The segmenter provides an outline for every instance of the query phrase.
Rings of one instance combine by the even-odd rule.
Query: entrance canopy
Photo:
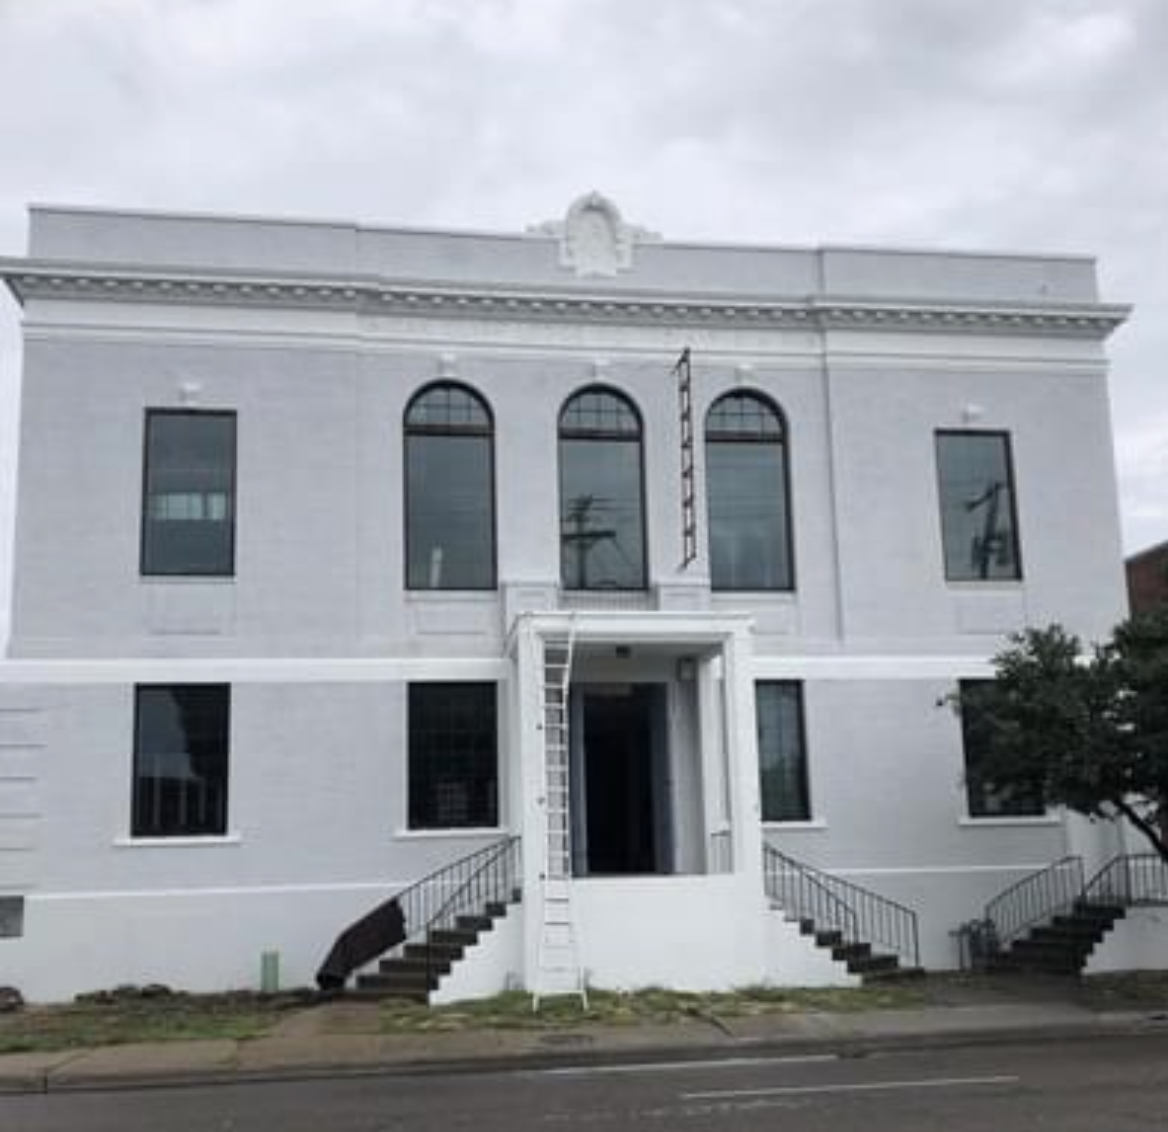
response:
[[[750,616],[638,611],[528,613],[517,618],[510,637],[520,757],[512,798],[521,819],[525,847],[553,845],[569,876],[579,879],[688,875],[758,870],[761,850]]]

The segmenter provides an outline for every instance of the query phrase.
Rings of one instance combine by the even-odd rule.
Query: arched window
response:
[[[493,425],[489,409],[478,395],[462,385],[443,383],[425,387],[409,403],[405,416],[406,542],[407,587],[411,589],[474,590],[495,588]]]
[[[606,388],[592,387],[576,393],[563,407],[559,422],[561,581],[566,589],[644,589],[646,584],[641,428],[638,412],[627,398]]]
[[[779,410],[767,399],[754,392],[738,391],[723,396],[712,405],[706,419],[705,443],[708,521],[711,580],[712,588],[724,590],[789,590],[793,582],[785,427]]]

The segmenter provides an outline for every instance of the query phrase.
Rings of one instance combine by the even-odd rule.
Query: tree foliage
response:
[[[980,755],[968,774],[980,787],[1007,797],[1042,797],[1048,805],[1062,805],[1091,817],[1126,817],[1168,862],[1168,608],[1131,618],[1117,627],[1110,641],[1087,652],[1080,639],[1057,625],[1021,632],[994,658],[995,680],[965,685],[955,698],[968,736]]]

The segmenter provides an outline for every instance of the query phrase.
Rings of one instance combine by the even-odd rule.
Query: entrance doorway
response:
[[[662,684],[583,685],[575,687],[572,764],[573,832],[573,864],[576,875],[652,874],[671,872],[666,686]]]

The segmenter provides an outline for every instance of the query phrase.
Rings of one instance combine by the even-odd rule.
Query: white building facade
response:
[[[563,910],[570,964],[589,985],[710,987],[855,981],[797,922],[838,913],[848,891],[895,903],[850,910],[878,938],[890,907],[914,912],[912,965],[956,966],[954,931],[1008,885],[1070,853],[1103,860],[1112,834],[1023,801],[968,791],[962,725],[945,700],[961,680],[983,679],[1008,632],[1057,620],[1089,640],[1103,637],[1126,612],[1103,344],[1127,310],[1100,302],[1089,258],[836,248],[794,249],[670,242],[629,224],[595,193],[574,203],[564,221],[515,235],[360,227],[352,224],[35,207],[27,256],[0,261],[23,312],[24,364],[12,631],[0,695],[0,980],[45,1001],[127,981],[203,989],[256,985],[263,952],[278,952],[285,983],[308,983],[342,927],[445,866],[515,837],[506,918],[443,981],[445,996],[555,985],[551,930]]]

